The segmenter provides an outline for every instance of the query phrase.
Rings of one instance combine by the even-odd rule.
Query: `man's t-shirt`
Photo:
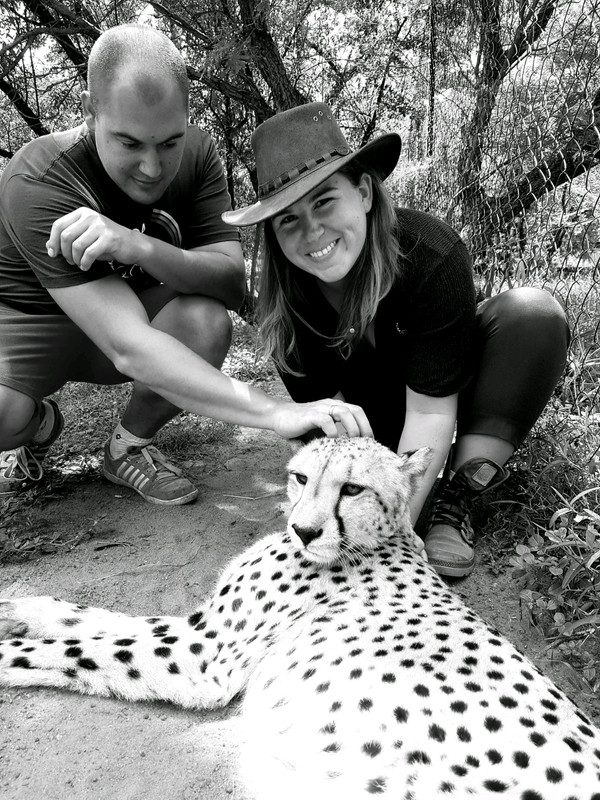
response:
[[[117,187],[105,171],[99,159],[93,138],[86,126],[38,138],[21,148],[9,162],[0,180],[0,303],[27,313],[40,314],[63,313],[46,289],[78,285],[99,279],[116,271],[129,281],[135,292],[158,282],[136,265],[125,266],[112,262],[95,262],[89,271],[83,271],[60,256],[49,258],[45,246],[55,220],[82,206],[88,207],[131,229],[135,229],[184,249],[238,240],[238,232],[221,221],[221,214],[230,208],[230,200],[220,159],[211,136],[194,126],[189,126],[181,165],[176,176],[159,201],[150,206],[136,203]]]

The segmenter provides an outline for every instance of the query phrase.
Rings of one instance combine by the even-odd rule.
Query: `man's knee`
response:
[[[162,328],[195,352],[212,363],[221,362],[229,350],[232,336],[232,324],[231,319],[224,305],[215,299],[192,295],[186,295],[175,298],[161,313],[163,320],[155,319],[166,327]]]
[[[0,385],[0,451],[14,448],[29,441],[37,428],[37,417],[39,406],[31,397],[8,387]]]

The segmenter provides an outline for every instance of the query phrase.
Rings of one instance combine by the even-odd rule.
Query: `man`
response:
[[[332,399],[299,405],[270,397],[256,389],[226,377],[219,370],[230,345],[231,327],[227,309],[238,309],[244,292],[244,264],[237,231],[221,222],[221,213],[230,207],[222,167],[210,136],[188,124],[188,85],[184,60],[167,37],[146,26],[124,25],[103,32],[91,50],[88,67],[88,89],[81,94],[84,123],[81,127],[39,138],[26,145],[10,161],[0,181],[0,451],[0,499],[43,477],[41,462],[64,426],[60,408],[49,396],[70,380],[107,384],[134,380],[131,398],[119,424],[105,445],[103,471],[108,480],[132,488],[149,502],[170,505],[191,502],[198,491],[151,443],[156,432],[182,408],[229,422],[273,430],[285,437],[296,437],[315,427],[334,437],[340,429],[352,435],[371,434],[362,410]]]

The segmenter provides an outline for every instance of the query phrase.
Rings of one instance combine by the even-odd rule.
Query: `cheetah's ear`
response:
[[[424,475],[431,461],[433,453],[432,449],[428,447],[423,447],[416,450],[405,452],[397,455],[400,461],[400,469],[403,475],[408,477],[413,487],[413,492],[420,478]]]

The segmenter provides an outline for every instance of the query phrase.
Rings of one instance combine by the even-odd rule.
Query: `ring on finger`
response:
[[[335,406],[331,406],[327,412],[330,417],[335,420],[335,415],[337,412],[337,410]]]

